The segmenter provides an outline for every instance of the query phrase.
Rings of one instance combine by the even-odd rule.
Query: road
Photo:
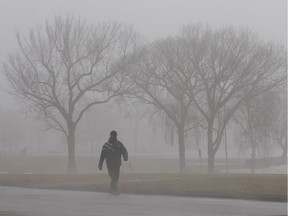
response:
[[[0,216],[92,216],[162,216],[226,216],[230,215],[235,216],[281,216],[287,215],[287,203],[275,202],[266,202],[242,200],[195,198],[166,196],[134,195],[122,194],[118,196],[95,192],[66,191],[58,190],[51,190],[33,189],[10,187],[0,187]]]

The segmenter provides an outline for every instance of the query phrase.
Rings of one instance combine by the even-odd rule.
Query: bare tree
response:
[[[270,138],[276,141],[276,142],[280,147],[282,150],[282,154],[280,157],[281,160],[285,163],[287,163],[287,90],[286,90],[280,104],[279,114],[278,118],[273,122],[270,133]]]
[[[272,114],[270,115],[276,117],[270,122],[269,133],[269,138],[276,142],[276,143],[282,150],[282,154],[280,157],[280,162],[288,163],[287,162],[287,82],[280,85],[272,91],[271,90],[272,103],[274,102],[277,104],[272,104],[276,107],[274,109],[270,110]]]
[[[244,136],[251,149],[251,172],[254,173],[255,171],[257,151],[258,150],[262,149],[267,152],[274,146],[275,148],[275,144],[280,146],[282,150],[282,154],[280,158],[285,162],[287,151],[287,145],[285,140],[287,136],[287,130],[286,103],[285,99],[280,97],[279,92],[273,90],[277,90],[276,87],[275,89],[268,91],[253,99],[254,100],[245,101],[241,107],[238,112],[235,113],[235,119],[239,126],[240,124]]]
[[[259,40],[257,36],[246,29],[236,29],[232,27],[228,27],[212,31],[209,27],[204,27],[200,25],[190,25],[183,28],[182,36],[185,43],[186,52],[188,57],[197,71],[197,85],[203,90],[201,94],[195,94],[193,88],[191,94],[194,104],[205,119],[207,129],[208,149],[208,172],[214,172],[214,165],[215,155],[220,146],[225,127],[233,115],[245,101],[250,100],[266,91],[273,88],[279,84],[286,81],[286,63],[287,57],[286,50],[281,46],[276,45],[272,43],[265,43]],[[218,118],[220,113],[222,118]]]
[[[131,72],[130,77],[135,86],[134,91],[130,92],[140,101],[150,105],[155,108],[155,112],[161,115],[177,129],[179,152],[179,166],[181,172],[185,169],[185,141],[184,137],[185,131],[189,126],[189,109],[191,108],[192,98],[189,89],[193,89],[195,84],[192,78],[195,72],[190,61],[185,55],[183,44],[177,37],[174,38],[171,37],[161,40],[149,45],[142,50],[142,55],[141,60]]]
[[[253,99],[255,100],[244,101],[238,112],[235,113],[235,119],[237,123],[241,127],[245,141],[250,146],[251,150],[251,162],[250,166],[252,174],[253,173],[255,173],[255,169],[257,152],[257,148],[261,145],[261,141],[265,135],[265,131],[267,124],[266,113],[260,112],[263,111],[263,110],[260,98],[258,97]],[[264,123],[263,125],[261,124]]]
[[[262,117],[262,121],[260,123],[262,127],[260,127],[262,136],[269,140],[269,143],[278,145],[281,148],[282,152],[280,159],[283,163],[287,163],[287,86],[286,82],[282,89],[278,87],[262,95],[260,102],[261,108],[261,114],[258,114]]]
[[[51,128],[53,128],[65,134],[68,146],[68,171],[72,172],[76,170],[75,163],[75,130],[84,113],[92,106],[105,103],[117,96],[124,93],[127,89],[128,85],[123,77],[123,71],[132,59],[131,55],[127,57],[129,52],[134,48],[135,34],[132,28],[123,26],[117,23],[103,23],[96,25],[90,25],[80,20],[70,17],[64,18],[60,17],[56,17],[53,23],[46,21],[44,26],[39,25],[34,29],[30,30],[27,37],[17,34],[17,38],[19,51],[14,54],[10,55],[9,62],[3,65],[4,71],[15,95],[24,102],[31,111],[38,114],[38,118],[45,122]]]

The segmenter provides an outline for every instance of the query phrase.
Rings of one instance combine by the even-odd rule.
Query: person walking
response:
[[[111,179],[110,186],[110,193],[113,194],[120,194],[118,190],[118,183],[120,171],[120,167],[122,164],[122,160],[121,156],[123,156],[124,161],[128,161],[128,153],[126,149],[122,143],[117,138],[117,132],[113,130],[113,131],[110,132],[110,137],[108,141],[103,145],[98,166],[99,170],[102,170],[103,164],[105,159],[106,159],[106,163],[109,175]]]

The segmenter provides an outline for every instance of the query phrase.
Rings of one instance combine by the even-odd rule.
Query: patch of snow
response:
[[[255,171],[258,173],[264,173],[279,174],[287,174],[287,165],[284,165],[280,166],[273,166],[263,169],[259,169]]]
[[[287,165],[282,165],[280,166],[273,166],[266,168],[257,169],[256,168],[255,173],[260,174],[287,174]],[[229,170],[229,172],[234,173],[251,173],[251,170],[249,169],[235,169],[233,170]],[[224,170],[221,172],[225,172]]]

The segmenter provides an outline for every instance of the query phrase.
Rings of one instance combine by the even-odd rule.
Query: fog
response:
[[[8,53],[13,53],[17,48],[16,33],[27,34],[29,29],[34,28],[37,24],[42,25],[47,20],[53,20],[56,15],[72,15],[93,24],[105,21],[115,21],[133,25],[136,31],[142,35],[144,41],[152,41],[163,38],[169,35],[175,35],[179,33],[182,26],[186,24],[197,23],[207,24],[214,29],[229,25],[237,27],[247,27],[257,34],[261,40],[279,43],[287,48],[287,0],[216,0],[148,0],[144,1],[136,0],[109,1],[95,0],[52,0],[48,1],[40,0],[0,0],[0,60],[1,64],[8,61]],[[112,101],[108,103],[93,107],[86,113],[77,127],[76,138],[76,155],[89,155],[89,159],[84,163],[91,160],[96,163],[103,144],[108,140],[110,131],[115,130],[119,133],[118,137],[124,144],[134,158],[141,157],[135,164],[134,171],[138,169],[142,171],[161,171],[161,167],[148,169],[142,167],[141,156],[148,160],[152,157],[168,158],[167,163],[175,162],[172,169],[167,171],[176,171],[178,167],[177,162],[179,148],[177,142],[177,135],[171,139],[158,119],[149,115],[141,116],[142,111],[148,109],[146,105],[138,107],[136,113],[128,113]],[[12,147],[0,143],[0,150],[1,154],[21,155],[25,149],[25,155],[37,154],[54,155],[67,155],[67,149],[66,138],[57,131],[48,130],[38,121],[34,119],[32,113],[23,111],[21,102],[8,93],[10,90],[7,81],[1,69],[0,78],[0,108],[2,124],[7,125],[12,121],[17,122],[9,128],[18,128],[23,134],[18,137],[17,144]],[[199,165],[190,168],[196,172],[202,171],[201,157],[208,159],[206,132],[199,132],[197,138],[192,134],[185,135],[187,165],[194,163]],[[237,143],[238,131],[236,123],[232,123],[226,131],[226,140],[228,144],[229,158],[233,159],[233,168],[245,168],[243,159],[248,159],[251,154],[250,150],[241,149]],[[277,147],[269,147],[257,153],[263,157],[272,157],[281,155],[281,149]],[[224,140],[218,151],[217,157],[222,165],[221,169],[225,171],[224,161],[225,151]],[[127,172],[132,168],[126,164]],[[9,115],[14,116],[12,120],[8,118]],[[148,162],[146,166],[152,166]]]
[[[182,0],[178,1],[170,0],[169,1],[161,0],[136,1],[130,0],[117,1],[87,0],[83,1],[53,0],[49,1],[41,0],[28,0],[24,2],[16,0],[0,0],[0,25],[1,29],[0,42],[0,62],[7,61],[7,52],[13,52],[16,48],[17,44],[16,39],[16,32],[24,32],[38,24],[43,23],[46,19],[50,20],[56,15],[60,15],[73,14],[87,20],[90,23],[105,21],[116,21],[133,24],[136,29],[146,37],[151,40],[171,34],[177,33],[183,24],[202,22],[200,23],[207,23],[215,27],[226,25],[247,26],[259,34],[262,38],[279,42],[286,46],[287,42],[287,2],[284,0],[271,1],[273,0],[232,0],[221,0],[217,1],[207,0]],[[1,106],[6,109],[15,107],[15,101],[2,90],[8,88],[1,72],[0,83],[0,87]]]

